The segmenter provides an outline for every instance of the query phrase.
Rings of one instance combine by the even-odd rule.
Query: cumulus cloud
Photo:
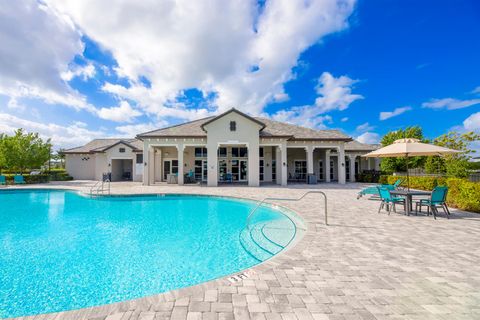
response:
[[[475,131],[480,132],[480,112],[478,112],[471,115],[466,119],[463,121],[463,125],[466,130],[471,131]]]
[[[364,123],[356,127],[356,131],[361,132],[370,131],[374,129],[375,127],[370,125],[367,121],[366,123]]]
[[[95,76],[96,70],[94,65],[90,63],[84,66],[75,66],[71,69],[67,71],[61,73],[61,78],[66,81],[71,81],[73,78],[78,77],[85,81]]]
[[[168,124],[165,122],[158,122],[156,123],[146,123],[130,125],[118,126],[115,129],[119,132],[122,137],[130,137],[130,138],[134,137],[139,134],[154,130],[165,126]]]
[[[348,28],[348,18],[353,11],[355,0],[313,0],[309,1],[269,0],[262,9],[256,1],[235,0],[229,1],[220,0],[200,1],[181,0],[177,1],[136,1],[118,0],[106,1],[46,0],[47,4],[70,17],[81,31],[109,50],[118,63],[117,73],[130,81],[129,87],[107,83],[102,89],[123,99],[133,100],[149,114],[172,116],[189,119],[211,114],[217,107],[221,111],[231,107],[237,107],[249,113],[260,114],[266,104],[272,101],[284,101],[288,98],[282,85],[293,77],[292,68],[297,65],[299,56],[304,50],[320,41],[324,36]],[[341,88],[350,86],[350,79],[337,79],[329,78],[318,90],[324,98],[318,100],[318,107],[325,111],[342,108],[360,97],[346,95]],[[177,99],[182,90],[196,87],[206,95],[213,93],[215,97],[211,108],[207,107],[193,111],[187,110]],[[348,98],[334,105],[327,99],[334,93]],[[151,85],[145,86],[140,80],[141,76],[147,78]],[[337,94],[330,91],[332,87],[337,89]],[[341,83],[331,83],[334,79]],[[329,92],[329,96],[321,92]]]
[[[23,128],[28,131],[33,132],[38,132],[43,139],[51,138],[55,147],[62,147],[67,148],[82,145],[95,138],[105,137],[109,134],[102,130],[89,130],[84,122],[75,122],[69,125],[65,126],[50,123],[46,124],[24,119],[5,113],[0,113],[0,132],[11,134],[18,128]]]
[[[277,121],[283,121],[313,128],[322,129],[326,127],[325,123],[331,123],[332,119],[330,115],[325,115],[326,112],[336,110],[346,110],[352,102],[364,98],[360,95],[351,93],[353,86],[357,81],[345,76],[336,77],[325,71],[318,80],[316,91],[318,95],[313,105],[298,106],[290,108],[289,110],[281,110],[270,116]]]
[[[107,108],[101,108],[98,112],[98,116],[103,119],[112,121],[117,122],[131,122],[139,116],[143,114],[137,110],[133,109],[127,101],[121,101],[119,106],[115,107]]]
[[[0,32],[2,43],[0,50],[0,94],[16,99],[24,97],[41,99],[48,103],[55,104],[61,104],[73,107],[77,109],[84,109],[94,112],[94,107],[88,104],[83,96],[73,89],[61,78],[61,74],[67,72],[69,64],[76,55],[82,55],[83,45],[81,41],[81,36],[69,19],[41,2],[29,0],[10,1],[0,7]]]
[[[396,108],[392,111],[390,111],[380,112],[379,119],[383,121],[388,119],[402,114],[408,111],[412,110],[413,109],[409,106],[404,106],[406,107],[400,107]]]
[[[356,141],[357,140],[362,143],[373,144],[378,144],[380,140],[380,138],[379,134],[372,132],[366,132],[356,137]]]
[[[475,105],[480,104],[480,99],[469,99],[461,100],[453,98],[444,98],[442,99],[432,99],[428,102],[422,103],[422,107],[426,108],[437,109],[444,109],[451,110],[460,109],[468,107]]]

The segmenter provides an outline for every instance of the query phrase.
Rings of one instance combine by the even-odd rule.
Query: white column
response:
[[[378,158],[374,158],[375,165],[374,169],[378,171],[380,171],[380,159]]]
[[[146,169],[148,172],[148,185],[150,185],[154,184],[155,163],[155,159],[154,158],[155,154],[155,150],[153,147],[149,147],[148,150],[148,161]]]
[[[218,147],[216,144],[212,143],[207,143],[207,185],[210,186],[217,186],[218,184]]]
[[[325,152],[325,172],[326,172],[325,176],[325,180],[326,182],[330,182],[331,181],[330,176],[330,151],[328,148]]]
[[[366,158],[367,166],[367,170],[371,170],[371,159],[370,158]]]
[[[281,185],[283,186],[287,186],[288,177],[287,166],[287,145],[285,141],[280,148],[281,156],[280,167],[281,165]]]
[[[345,145],[341,144],[338,149],[338,166],[337,164],[338,170],[338,180],[339,184],[345,184],[346,182],[346,175],[345,156],[344,146]]]
[[[183,185],[184,183],[184,146],[183,144],[179,144],[177,145],[178,161],[178,180],[177,178],[178,185]]]
[[[308,174],[312,174],[314,173],[313,164],[313,151],[314,151],[312,146],[309,146],[305,148],[306,150],[307,168],[307,172]]]
[[[351,182],[355,182],[355,163],[356,155],[349,155],[350,167],[350,180]]]
[[[275,146],[276,157],[275,155],[276,165],[276,184],[281,185],[282,183],[282,162],[281,147],[277,146],[276,148]]]
[[[150,167],[149,158],[149,153],[150,149],[147,143],[144,143],[143,156],[143,163],[142,165],[144,166],[143,171],[143,185],[149,185],[149,165]]]
[[[249,186],[258,187],[259,185],[259,147],[258,143],[253,145],[249,145],[248,148],[248,184]]]

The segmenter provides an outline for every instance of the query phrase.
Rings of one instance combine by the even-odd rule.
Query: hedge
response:
[[[450,206],[464,210],[474,212],[480,212],[480,183],[472,182],[465,179],[438,177],[422,177],[414,176],[409,178],[410,184],[410,188],[430,191],[436,186],[448,186],[449,190],[448,189],[447,204]],[[401,186],[406,186],[406,176],[388,176],[382,175],[379,180],[379,183],[384,183],[393,184],[398,179],[402,179],[403,181]]]
[[[38,175],[23,174],[24,179],[27,184],[44,183],[46,183],[50,181],[69,181],[74,179],[70,176],[64,171],[63,172],[59,171],[60,172],[53,172],[49,175],[48,173],[36,174]],[[8,184],[13,184],[15,174],[3,174],[6,178],[7,185]]]

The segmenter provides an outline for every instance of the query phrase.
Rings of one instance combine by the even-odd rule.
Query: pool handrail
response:
[[[106,190],[107,192],[108,190],[108,195],[110,195],[110,181],[109,179],[103,180],[103,179],[96,182],[95,185],[90,188],[90,196],[99,195],[101,191],[102,195],[104,195]],[[106,188],[105,186],[106,183]]]
[[[259,202],[258,203],[250,212],[248,216],[247,215],[246,226],[245,226],[248,230],[250,223],[250,219],[251,221],[252,217],[259,207],[265,203],[265,201],[271,200],[286,201],[299,201],[309,194],[314,194],[312,193],[324,195],[323,196],[325,200],[325,208],[324,213],[325,223],[328,227],[327,203],[327,197],[325,193],[321,191],[315,190],[317,191],[308,191],[298,198],[283,198],[269,197],[265,198]]]

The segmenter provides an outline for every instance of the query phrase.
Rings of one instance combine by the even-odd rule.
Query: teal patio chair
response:
[[[392,196],[390,192],[391,190],[390,188],[384,187],[377,187],[378,189],[378,193],[381,199],[381,203],[379,209],[378,208],[378,213],[380,213],[381,209],[385,207],[386,205],[386,209],[389,215],[390,213],[393,207],[394,212],[396,212],[396,204],[400,204],[403,205],[405,211],[405,199],[401,197],[396,197]]]
[[[2,175],[0,175],[0,185],[6,185],[6,177]]]
[[[435,220],[438,213],[437,207],[441,207],[443,209],[448,219],[450,214],[450,213],[446,203],[446,200],[448,192],[448,187],[444,186],[436,186],[433,190],[429,199],[422,199],[416,202],[415,211],[417,212],[422,210],[422,206],[427,206],[427,215],[430,215],[430,210]]]
[[[228,183],[233,183],[233,177],[232,173],[228,173],[227,172],[225,181],[230,182]]]
[[[394,190],[398,189],[402,182],[401,178],[396,180],[394,184],[390,185],[391,184],[383,184],[375,186],[371,186],[366,188],[362,190],[358,193],[357,198],[358,199],[363,196],[368,194],[369,195],[373,196],[380,197],[380,195],[378,189],[380,187],[386,188],[390,190]]]
[[[15,175],[14,178],[14,184],[24,184],[26,183],[23,176],[21,175]]]

